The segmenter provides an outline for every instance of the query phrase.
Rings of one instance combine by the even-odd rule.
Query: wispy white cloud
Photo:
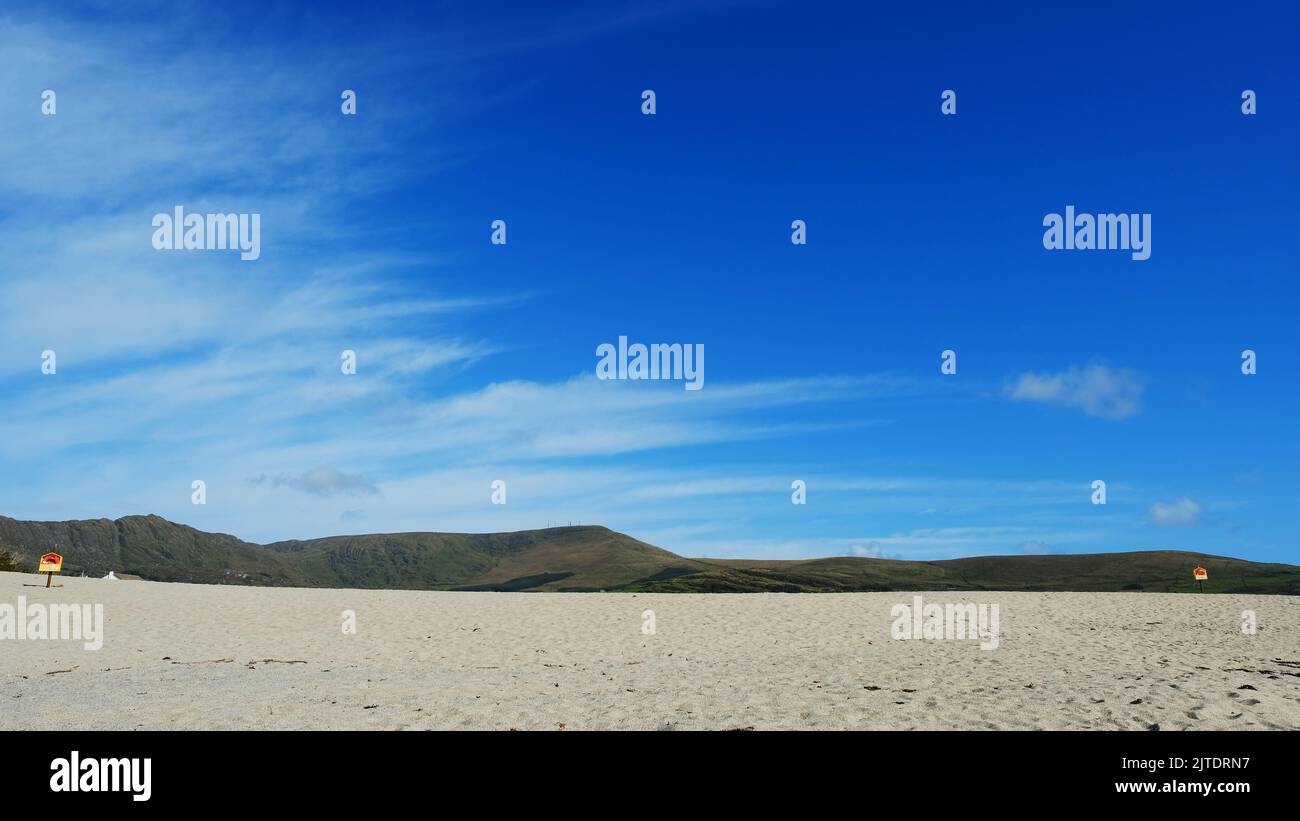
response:
[[[855,544],[850,548],[849,555],[861,558],[899,558],[896,554],[887,553],[878,542],[873,541],[865,544]]]
[[[1185,496],[1170,502],[1157,501],[1149,508],[1148,517],[1151,523],[1161,527],[1183,527],[1195,525],[1201,521],[1202,508],[1200,504]]]
[[[1004,388],[1004,396],[1013,400],[1051,404],[1074,408],[1096,417],[1113,420],[1122,420],[1139,414],[1142,409],[1142,400],[1146,384],[1145,379],[1134,371],[1114,368],[1095,363],[1082,367],[1073,367],[1061,372],[1051,373],[1024,373]]]
[[[372,530],[512,530],[559,520],[606,524],[689,555],[943,557],[1033,543],[1076,544],[1097,531],[1065,530],[1059,512],[1083,499],[1075,482],[838,473],[764,461],[763,442],[827,432],[867,438],[895,421],[891,402],[918,397],[921,387],[889,375],[714,379],[699,393],[672,385],[597,381],[589,373],[493,381],[474,368],[511,356],[511,346],[459,321],[512,308],[524,295],[472,294],[442,283],[466,278],[456,259],[391,240],[404,230],[437,231],[438,225],[369,224],[362,204],[480,150],[445,139],[445,118],[506,100],[529,81],[507,77],[476,83],[503,52],[531,52],[644,22],[660,14],[627,7],[457,31],[447,26],[418,44],[361,38],[339,50],[307,30],[290,42],[253,41],[238,51],[206,48],[204,11],[159,2],[155,10],[108,15],[95,27],[60,23],[57,13],[0,18],[0,97],[30,103],[30,119],[0,119],[0,195],[29,207],[0,209],[6,266],[0,280],[0,486],[6,514],[55,519],[153,513],[258,540]],[[263,256],[254,266],[220,255],[162,253],[149,248],[151,215],[180,203],[195,211],[245,211],[263,214]],[[1096,365],[1055,374],[1026,374],[1006,389],[1009,398],[1058,404],[1114,420],[1139,413],[1144,388],[1137,375]],[[368,90],[419,74],[422,94],[439,100],[421,114],[375,104]],[[361,89],[361,118],[336,117],[337,90],[321,80],[323,64]],[[740,443],[744,469],[694,459],[697,453]],[[40,118],[38,94],[46,86],[59,92],[59,115]],[[509,505],[492,506],[488,487],[495,478],[509,480]],[[809,506],[790,505],[791,479],[809,481]],[[58,352],[59,375],[40,376],[40,351]],[[208,483],[208,505],[190,505],[192,480]],[[339,373],[343,349],[357,351],[358,374]],[[822,422],[802,409],[854,410]],[[921,512],[934,529],[908,529]]]
[[[1020,543],[1017,547],[1020,552],[1031,555],[1044,555],[1059,552],[1050,545],[1044,541],[1036,539],[1031,539]]]
[[[281,474],[269,478],[274,487],[288,487],[320,497],[330,497],[340,495],[360,495],[377,494],[379,490],[362,475],[348,472],[333,467],[319,467],[298,475]],[[259,486],[268,478],[264,475],[251,480],[252,484]]]

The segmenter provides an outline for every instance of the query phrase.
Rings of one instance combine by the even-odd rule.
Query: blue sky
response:
[[[42,520],[152,514],[258,541],[358,532],[515,530],[568,521],[603,524],[689,556],[790,558],[854,554],[929,559],[969,555],[1177,548],[1294,563],[1300,392],[1296,218],[1300,9],[1293,3],[1186,4],[1173,16],[1118,3],[1071,7],[940,5],[914,9],[821,3],[432,5],[328,4],[293,13],[263,4],[42,3],[0,15],[0,515]],[[153,249],[151,218],[180,204],[190,211],[260,213],[262,256]],[[706,383],[597,381],[595,348],[624,334],[634,341],[705,345]],[[1151,259],[1116,251],[1045,251],[1041,220],[1065,209],[1152,214]],[[340,374],[340,351],[357,351],[358,374]],[[357,91],[357,116],[340,113],[341,90]],[[1239,372],[1244,348],[1258,351],[1259,373]],[[942,90],[957,91],[957,115],[940,114]],[[807,221],[807,245],[789,242],[793,219]],[[491,505],[490,482],[507,481],[507,504]],[[940,374],[942,350],[957,351],[958,373]],[[507,221],[507,245],[489,243],[494,219]],[[1242,89],[1257,92],[1258,114],[1241,114]],[[41,115],[42,90],[57,92],[57,114]],[[207,505],[191,504],[193,480],[207,482]],[[791,504],[793,480],[807,482],[807,505]],[[1107,505],[1090,504],[1095,479],[1107,482]],[[41,373],[42,351],[57,352],[57,374]],[[641,114],[642,90],[656,91],[656,114]]]

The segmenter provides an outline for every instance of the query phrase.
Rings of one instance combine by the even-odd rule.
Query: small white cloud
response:
[[[1151,522],[1157,526],[1168,527],[1190,526],[1200,522],[1201,506],[1186,496],[1172,502],[1157,502],[1152,505],[1148,515]]]
[[[316,496],[325,497],[340,495],[378,494],[378,489],[361,475],[348,473],[334,468],[320,467],[297,476],[282,474],[272,478],[273,485],[290,487]]]
[[[873,558],[895,558],[894,556],[883,551],[878,542],[873,541],[864,545],[860,544],[852,546],[850,551],[852,556],[856,557]]]
[[[1014,400],[1046,403],[1076,408],[1092,416],[1114,420],[1129,418],[1140,413],[1145,381],[1140,375],[1130,370],[1113,369],[1101,364],[1092,364],[1082,368],[1074,367],[1059,373],[1024,373],[1004,389],[1004,396]]]
[[[1058,552],[1044,541],[1038,540],[1029,540],[1020,543],[1017,548],[1023,553],[1031,555],[1044,555]]]

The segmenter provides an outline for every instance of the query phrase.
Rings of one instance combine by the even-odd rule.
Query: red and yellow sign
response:
[[[40,563],[38,572],[43,573],[60,573],[62,568],[63,558],[60,554],[52,552],[40,556]]]
[[[1193,570],[1194,580],[1201,581],[1208,580],[1208,571],[1203,567],[1198,566]]]

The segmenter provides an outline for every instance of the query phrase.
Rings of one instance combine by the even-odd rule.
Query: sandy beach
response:
[[[471,593],[262,588],[66,578],[49,591],[35,575],[0,574],[0,604],[103,604],[103,647],[92,651],[76,640],[0,639],[0,729],[526,729],[531,730],[856,729],[1300,729],[1300,599],[1279,596],[1073,593],[922,593],[927,602],[975,602],[1000,606],[998,648],[983,650],[979,640],[892,640],[891,607],[912,602],[913,593],[704,595]],[[1243,611],[1253,611],[1259,627],[1253,636],[1242,632]],[[355,634],[344,633],[348,610],[355,615]],[[654,633],[644,633],[648,610],[653,611]]]

